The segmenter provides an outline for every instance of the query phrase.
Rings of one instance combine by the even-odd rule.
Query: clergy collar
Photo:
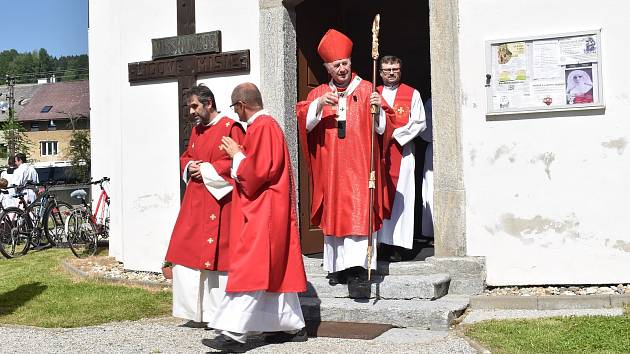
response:
[[[354,74],[353,73],[353,78],[350,82],[349,85],[344,88],[344,89],[340,91],[333,80],[329,81],[329,86],[333,92],[339,92],[339,93],[343,92],[344,94],[339,96],[346,96],[351,95],[354,90],[359,84],[362,80],[358,75]]]
[[[262,110],[258,111],[255,113],[246,121],[247,125],[249,125],[253,124],[254,120],[258,117],[262,115],[268,115],[268,112],[264,109],[260,109]]]
[[[331,78],[329,84],[331,88],[336,88],[336,91],[342,91],[348,88],[358,76],[357,74],[353,72],[351,75],[351,79],[344,85],[338,83]]]
[[[222,114],[221,116],[220,112],[217,112],[217,114],[207,125],[201,124],[205,127],[209,127],[214,125],[222,118]]]
[[[388,86],[384,85],[384,89],[392,90],[393,91],[397,89],[398,87],[399,89],[400,83],[395,84],[397,85]]]

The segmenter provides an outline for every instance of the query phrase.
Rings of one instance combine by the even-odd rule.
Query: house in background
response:
[[[14,110],[16,118],[28,103],[33,96],[34,92],[38,89],[38,84],[19,84],[14,86]],[[9,92],[8,88],[4,87],[0,91],[0,127],[9,117],[8,109],[9,111]],[[0,157],[3,160],[0,165],[4,165],[6,162],[6,158],[8,154],[7,144],[1,131],[0,132]]]
[[[68,160],[69,145],[73,129],[84,130],[89,129],[89,115],[90,111],[89,98],[89,84],[87,80],[83,81],[48,83],[33,85],[21,85],[15,86],[15,112],[17,119],[22,125],[30,142],[28,154],[32,162],[52,162]],[[0,150],[6,152],[6,142],[2,141],[0,145]],[[4,121],[9,117],[5,111],[0,117],[0,121]]]

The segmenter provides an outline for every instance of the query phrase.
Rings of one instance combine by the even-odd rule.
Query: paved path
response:
[[[201,339],[214,337],[214,332],[201,329],[180,327],[185,321],[169,317],[130,322],[120,322],[91,327],[68,329],[47,329],[19,326],[0,326],[0,338],[4,338],[0,353],[157,353],[205,353],[213,350],[201,344]],[[312,338],[304,343],[289,343],[263,346],[253,349],[252,353],[421,353],[477,353],[465,340],[450,332],[430,331],[410,328],[402,329],[395,328],[372,340],[359,340],[328,338]]]

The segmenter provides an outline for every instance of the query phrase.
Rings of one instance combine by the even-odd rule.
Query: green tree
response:
[[[87,117],[73,115],[65,113],[69,118],[72,131],[71,138],[69,144],[68,153],[72,166],[73,171],[76,175],[79,181],[89,181],[91,168],[90,132],[86,129],[79,129],[80,124],[87,120]]]
[[[89,60],[87,55],[78,55],[54,57],[50,56],[44,47],[40,49],[31,52],[19,53],[15,49],[0,51],[0,77],[10,74],[17,77],[17,83],[36,83],[38,78],[49,77],[54,74],[61,81],[81,80],[88,79]]]
[[[41,48],[38,53],[39,65],[38,76],[41,77],[46,77],[48,72],[52,70],[52,60],[53,58],[47,53],[46,49],[42,48]]]
[[[24,127],[16,120],[11,109],[9,112],[8,119],[1,125],[2,133],[5,143],[6,141],[8,155],[13,155],[17,152],[24,152],[28,157],[29,151],[30,139],[26,136]],[[5,158],[8,156],[4,156]]]

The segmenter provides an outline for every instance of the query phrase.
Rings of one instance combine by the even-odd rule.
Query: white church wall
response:
[[[179,209],[178,113],[177,80],[152,81],[131,85],[128,80],[127,63],[151,60],[151,39],[177,35],[176,3],[171,0],[149,0],[133,1],[113,0],[108,2],[90,1],[90,44],[92,143],[92,173],[94,177],[111,176],[111,228],[110,253],[128,269],[159,271]],[[222,30],[222,51],[250,49],[251,71],[245,74],[212,75],[200,77],[198,82],[206,84],[214,91],[218,106],[223,112],[237,119],[229,107],[231,90],[238,84],[247,81],[260,84],[258,23],[258,1],[248,0],[238,2],[196,1],[196,32]]]
[[[487,0],[482,2],[460,2],[460,55],[463,105],[462,109],[464,174],[467,205],[467,255],[487,257],[488,285],[621,283],[630,281],[630,237],[626,201],[630,199],[630,149],[626,149],[630,133],[630,90],[624,74],[630,49],[627,43],[626,14],[630,12],[630,3],[611,0],[595,2],[583,0],[561,1],[534,0],[526,2]],[[602,79],[606,108],[604,112],[578,112],[553,114],[549,117],[530,119],[486,120],[485,61],[485,40],[564,33],[602,28]]]
[[[221,74],[201,76],[198,79],[198,83],[208,86],[214,93],[218,109],[223,113],[237,120],[237,116],[229,106],[231,102],[231,94],[234,87],[243,82],[252,82],[260,87],[260,61],[259,38],[259,0],[213,1],[197,0],[195,4],[196,20],[196,32],[204,32],[216,30],[221,30],[223,52],[250,49],[250,73]]]
[[[92,155],[94,176],[107,175],[112,176],[111,233],[110,247],[113,255],[129,269],[156,271],[160,269],[179,207],[178,138],[178,97],[176,80],[154,81],[131,85],[128,81],[127,63],[151,60],[151,39],[177,35],[176,3],[170,0],[145,0],[129,1],[118,0],[105,2],[90,1],[90,49],[91,88],[92,122]]]
[[[90,1],[88,40],[90,75],[90,92],[91,164],[92,176],[97,179],[107,175],[112,178],[109,190],[111,200],[110,217],[112,221],[110,229],[109,254],[119,259],[123,258],[123,253],[120,221],[122,217],[121,200],[122,191],[120,158],[121,152],[120,127],[121,123],[120,112],[120,104],[121,96],[119,92],[120,80],[112,80],[112,77],[122,76],[127,69],[120,60],[120,17],[112,15],[117,13],[120,0],[114,1]],[[103,16],[99,14],[108,14],[111,16]]]

